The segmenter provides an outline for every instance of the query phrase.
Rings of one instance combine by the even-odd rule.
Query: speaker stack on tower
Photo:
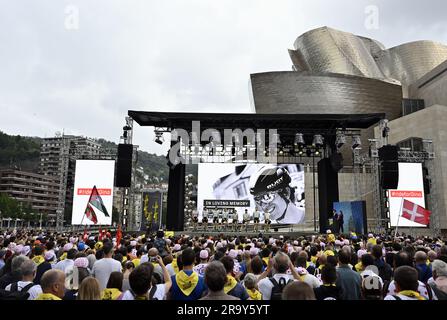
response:
[[[333,203],[339,201],[338,171],[341,166],[334,165],[333,161],[329,158],[323,158],[317,163],[318,173],[318,187],[319,215],[319,225],[321,233],[325,233],[328,227],[328,215],[332,212],[333,208]]]
[[[115,186],[120,187],[129,188],[131,185],[132,160],[133,148],[133,144],[118,144],[118,155],[116,173],[116,181]]]
[[[398,187],[399,174],[398,169],[398,147],[391,145],[387,145],[378,149],[379,159],[381,163],[380,168],[381,185],[383,189],[397,189]]]

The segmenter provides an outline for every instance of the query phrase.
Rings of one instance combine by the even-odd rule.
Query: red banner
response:
[[[92,188],[78,188],[77,191],[77,195],[86,195],[90,196],[92,192]],[[112,190],[108,188],[99,189],[99,187],[97,190],[99,194],[100,195],[109,196],[112,194]]]
[[[397,190],[394,190],[390,191],[390,197],[407,198],[422,198],[423,196],[423,195],[422,191],[407,191]]]

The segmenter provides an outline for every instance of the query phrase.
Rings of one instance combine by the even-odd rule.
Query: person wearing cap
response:
[[[200,251],[199,255],[200,259],[200,263],[198,265],[194,266],[193,270],[199,274],[200,276],[204,276],[206,267],[207,267],[209,259],[209,254],[208,250],[204,249]]]
[[[335,243],[336,238],[335,237],[335,236],[329,228],[326,232],[327,236],[326,240],[327,244],[334,243]]]
[[[367,243],[372,243],[370,244],[375,245],[377,244],[377,240],[371,232],[370,234],[369,232],[368,237]]]
[[[249,186],[250,184],[250,192],[253,196],[256,203],[262,210],[262,211],[270,214],[270,218],[280,223],[297,224],[303,222],[304,218],[304,208],[296,206],[295,201],[296,200],[295,189],[290,185],[291,181],[291,178],[288,172],[284,167],[271,165],[268,165],[263,167],[255,174],[251,176]]]

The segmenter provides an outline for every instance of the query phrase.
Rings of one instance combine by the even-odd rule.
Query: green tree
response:
[[[21,215],[21,209],[18,201],[6,194],[2,193],[0,193],[0,209],[2,217],[3,218],[13,218],[11,219],[19,218]]]

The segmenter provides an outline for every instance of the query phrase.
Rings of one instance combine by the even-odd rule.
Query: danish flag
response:
[[[402,212],[402,217],[420,224],[427,225],[429,224],[430,219],[431,211],[428,210],[412,202],[405,199],[403,203]]]

